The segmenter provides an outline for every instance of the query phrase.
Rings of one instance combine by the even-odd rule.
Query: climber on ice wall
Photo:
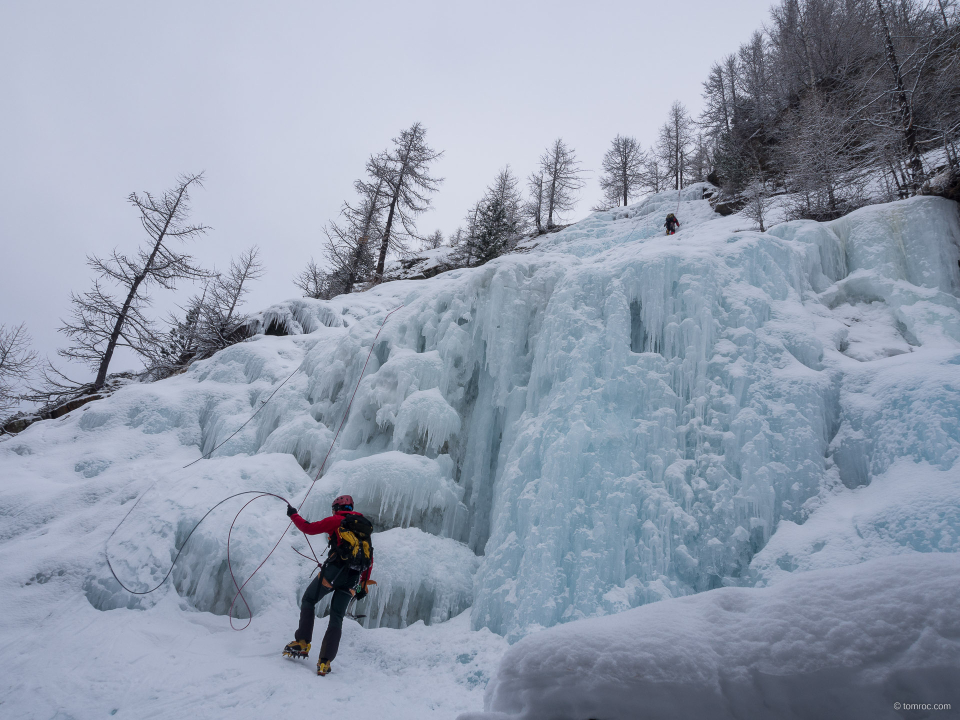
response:
[[[360,600],[366,596],[373,562],[373,549],[371,540],[372,524],[362,514],[353,511],[353,497],[343,494],[334,500],[332,506],[333,515],[317,522],[308,522],[301,517],[296,509],[288,504],[286,513],[300,531],[308,535],[327,533],[329,540],[329,553],[319,572],[303,594],[300,605],[300,621],[294,640],[285,647],[282,655],[296,658],[308,656],[311,645],[317,602],[329,593],[333,592],[328,626],[320,648],[317,672],[321,677],[331,672],[331,663],[338,651],[343,619],[352,598]]]
[[[667,215],[664,225],[666,229],[666,235],[673,235],[680,226],[680,222],[673,213]]]

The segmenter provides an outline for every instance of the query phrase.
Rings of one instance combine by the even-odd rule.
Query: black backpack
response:
[[[335,565],[341,565],[350,569],[362,572],[369,568],[373,561],[373,548],[371,536],[373,531],[373,524],[361,514],[351,514],[343,516],[335,537],[331,536],[330,541],[331,549],[328,557]]]

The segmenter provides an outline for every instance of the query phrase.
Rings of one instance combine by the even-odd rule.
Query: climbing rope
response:
[[[146,591],[136,591],[129,588],[120,580],[111,564],[107,548],[110,540],[148,492],[159,481],[155,481],[137,500],[106,540],[104,551],[107,564],[113,577],[124,590],[135,595],[146,595],[158,590],[170,576],[187,543],[201,523],[218,507],[229,500],[244,495],[251,494],[256,495],[242,506],[235,516],[229,528],[227,542],[227,563],[232,582],[237,590],[231,603],[228,615],[231,628],[238,631],[246,629],[252,622],[252,611],[242,591],[259,570],[264,566],[277,548],[293,522],[290,521],[267,555],[250,575],[242,583],[238,582],[232,567],[231,550],[232,532],[241,513],[253,502],[263,497],[274,497],[289,505],[289,501],[277,494],[260,490],[243,491],[226,497],[209,509],[193,527],[178,550],[168,571],[156,586]],[[346,421],[380,334],[388,318],[404,306],[400,305],[389,312],[384,318],[374,338],[352,395],[329,448],[315,476],[299,504],[301,506],[309,496],[320,477]],[[278,390],[301,368],[302,364],[280,385],[240,428],[206,455],[186,465],[182,469],[189,467],[202,459],[208,458],[220,447],[239,432],[245,426],[270,402]],[[238,599],[242,601],[248,613],[247,624],[238,628],[233,625],[233,612]],[[320,564],[307,536],[304,535],[313,556],[313,560]],[[308,559],[310,558],[295,550],[299,554]]]

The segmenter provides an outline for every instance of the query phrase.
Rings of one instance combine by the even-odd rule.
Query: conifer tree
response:
[[[508,165],[501,170],[494,181],[487,189],[483,198],[477,204],[467,217],[468,231],[458,253],[461,262],[470,265],[480,265],[500,255],[510,247],[526,227],[522,200],[518,187],[518,180],[512,173]]]
[[[174,249],[174,243],[189,240],[207,232],[207,227],[189,223],[189,193],[193,186],[202,187],[203,174],[179,176],[175,186],[157,198],[148,192],[141,195],[132,192],[128,200],[137,210],[149,240],[131,257],[115,250],[106,260],[95,255],[88,256],[88,264],[98,273],[92,289],[81,295],[72,294],[72,317],[59,329],[73,341],[71,345],[57,352],[65,358],[85,362],[97,372],[90,389],[97,392],[104,385],[112,358],[117,347],[126,347],[146,358],[153,357],[158,337],[154,324],[142,311],[150,304],[149,289],[154,286],[172,290],[178,280],[203,278],[208,274],[196,265],[190,256]],[[69,394],[69,388],[62,387],[48,374],[51,395]],[[120,287],[122,300],[112,294],[104,282]],[[60,372],[50,368],[53,377],[63,377]]]
[[[385,189],[385,201],[387,205],[387,213],[374,273],[376,283],[382,281],[387,253],[389,249],[403,250],[407,238],[419,239],[416,230],[416,217],[431,207],[430,195],[437,191],[443,179],[430,176],[428,167],[444,153],[435,151],[426,144],[426,129],[419,123],[415,123],[408,129],[404,130],[395,138],[391,149],[370,159],[367,166],[369,175],[374,182],[382,182]]]

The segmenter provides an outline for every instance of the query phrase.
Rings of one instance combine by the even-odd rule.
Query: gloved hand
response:
[[[359,589],[356,590],[355,595],[355,599],[358,601],[362,600],[368,595],[367,590],[365,585],[361,585]]]
[[[298,513],[297,509],[288,504],[287,506],[286,513],[288,517],[292,517],[293,515]]]

